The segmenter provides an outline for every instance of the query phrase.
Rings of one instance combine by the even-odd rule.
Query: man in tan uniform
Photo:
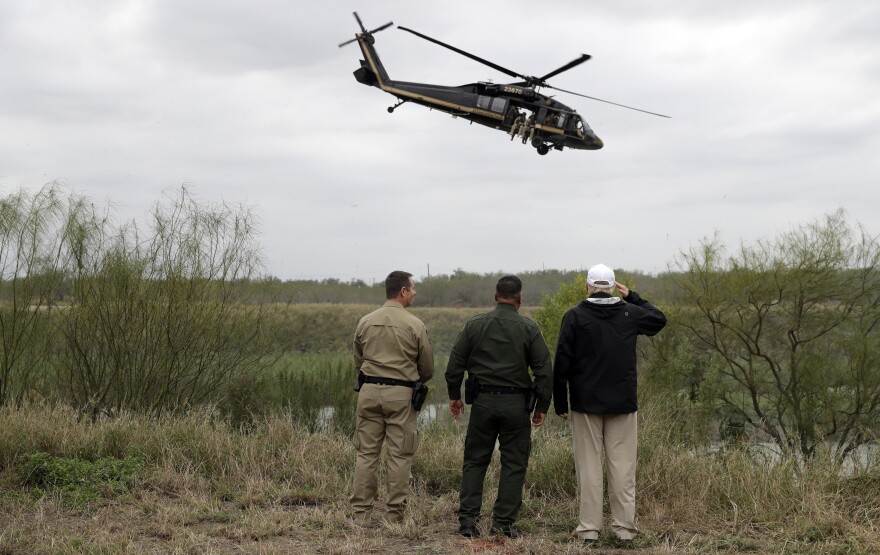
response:
[[[369,524],[377,490],[377,473],[383,442],[387,450],[387,522],[401,522],[410,486],[410,472],[418,441],[416,425],[417,412],[412,405],[414,386],[429,381],[434,372],[432,351],[425,325],[417,318],[405,310],[414,300],[416,290],[410,273],[394,270],[385,280],[387,300],[382,307],[363,317],[357,326],[353,346],[360,387],[357,408],[357,420],[354,440],[357,456],[351,501],[356,522],[363,525]]]

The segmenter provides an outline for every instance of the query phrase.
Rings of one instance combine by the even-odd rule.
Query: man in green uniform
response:
[[[461,387],[465,371],[469,372],[466,393],[476,392],[465,443],[459,514],[460,534],[466,537],[478,537],[477,524],[481,509],[484,478],[497,440],[500,445],[501,473],[498,494],[493,510],[492,532],[510,537],[520,535],[513,526],[521,503],[523,486],[531,445],[530,421],[536,427],[542,425],[552,396],[552,371],[549,351],[537,324],[518,313],[522,300],[522,282],[517,276],[504,276],[497,282],[495,299],[498,304],[495,310],[475,317],[468,321],[458,337],[451,353],[446,374],[452,417],[458,420],[463,410]],[[536,395],[536,404],[530,406],[531,395]],[[534,375],[534,387],[529,372],[530,366]]]
[[[434,372],[432,351],[425,325],[416,317],[405,310],[414,300],[416,290],[410,273],[395,270],[385,280],[387,302],[380,308],[363,317],[357,326],[353,346],[355,362],[360,384],[354,442],[357,452],[356,466],[351,497],[355,522],[362,525],[369,524],[377,490],[377,473],[383,442],[387,451],[387,522],[401,523],[410,487],[410,470],[418,442],[416,424],[417,412],[412,405],[414,386],[429,381]]]

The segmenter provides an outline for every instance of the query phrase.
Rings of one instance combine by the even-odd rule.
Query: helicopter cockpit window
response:
[[[573,116],[576,133],[582,138],[586,137],[587,133],[592,133],[592,131],[588,124],[578,116]]]
[[[592,131],[588,125],[579,117],[577,117],[577,119],[576,128],[579,133],[585,134],[585,132],[592,132]]]

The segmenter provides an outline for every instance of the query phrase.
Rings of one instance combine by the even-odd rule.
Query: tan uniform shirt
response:
[[[387,301],[382,307],[368,314],[361,319],[356,329],[353,346],[356,369],[369,376],[426,382],[433,376],[434,371],[432,350],[425,325],[396,301]]]

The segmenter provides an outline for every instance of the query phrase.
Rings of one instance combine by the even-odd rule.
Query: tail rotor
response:
[[[341,47],[356,41],[363,37],[371,38],[373,34],[385,29],[393,25],[393,22],[389,22],[368,32],[356,11],[353,14],[361,30],[361,33],[356,34],[355,38],[341,43],[337,46]]]

